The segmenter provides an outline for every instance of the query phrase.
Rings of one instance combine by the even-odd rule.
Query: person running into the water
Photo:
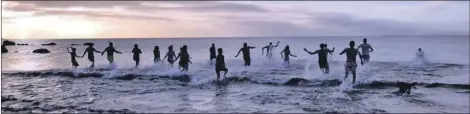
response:
[[[173,66],[173,65],[175,61],[174,57],[176,57],[175,52],[173,50],[173,45],[172,45],[168,47],[168,51],[165,56],[163,60],[165,60],[168,56],[168,60],[167,60],[170,65]]]
[[[424,53],[421,49],[420,47],[416,53],[417,57],[423,58],[424,57]]]
[[[289,56],[296,57],[298,57],[296,55],[292,55],[291,51],[290,53],[289,45],[286,45],[285,49],[282,51],[281,51],[280,55],[281,53],[281,58],[284,58],[284,60],[287,64],[288,66],[290,64],[289,60]]]
[[[216,69],[217,80],[219,80],[221,70],[222,71],[226,72],[224,74],[224,78],[227,78],[225,77],[228,72],[228,69],[226,67],[224,57],[222,48],[218,48],[218,54],[216,58],[216,62],[215,65],[216,63],[215,71]]]
[[[181,47],[181,51],[178,55],[175,60],[179,60],[177,59],[180,58],[179,65],[180,66],[182,67],[182,71],[188,71],[189,67],[189,63],[193,64],[192,63],[190,60],[190,56],[188,51],[187,50],[187,46],[185,45],[183,45],[182,49]]]
[[[180,51],[179,52],[175,58],[175,61],[179,59],[178,58],[182,55],[183,51],[183,47],[180,47]],[[179,67],[177,68],[182,69],[183,65],[182,67],[182,60],[180,59],[178,63],[178,65]]]
[[[155,46],[153,51],[154,55],[154,63],[161,61],[160,60],[160,53],[159,46]]]
[[[72,67],[76,69],[79,65],[78,62],[77,62],[75,57],[81,58],[84,56],[78,56],[76,53],[76,48],[70,47],[72,50],[71,53],[68,48],[69,48],[69,47],[65,48],[67,49],[67,52],[71,54],[71,57]]]
[[[262,50],[262,56],[264,53],[264,49],[268,50],[267,51],[266,55],[270,60],[272,56],[272,52],[274,47],[278,47],[278,46],[280,42],[278,41],[276,45],[275,46],[271,44],[273,43],[271,42],[270,41],[269,45],[263,47]]]
[[[216,52],[215,45],[216,44],[212,43],[212,48],[211,46],[209,50],[210,52],[210,63],[212,64],[213,63],[213,59],[217,58],[216,57]]]
[[[363,61],[361,53],[356,49],[354,48],[355,42],[351,40],[349,44],[350,48],[346,48],[339,54],[341,55],[345,53],[346,53],[347,58],[345,66],[345,75],[344,79],[345,81],[348,76],[348,75],[350,71],[353,75],[353,79],[352,83],[354,84],[355,83],[356,75],[356,70],[357,66],[356,61],[356,56],[358,55],[361,61],[361,65],[363,65]]]
[[[359,50],[359,48],[362,48],[362,56],[364,60],[365,63],[368,63],[370,58],[369,52],[373,52],[373,49],[371,45],[367,43],[367,39],[365,37],[363,40],[363,44],[359,45],[357,49]]]
[[[107,52],[107,58],[110,64],[114,62],[114,56],[113,56],[115,52],[121,54],[122,54],[122,53],[118,51],[113,47],[113,43],[111,42],[109,42],[109,46],[106,48],[105,49],[102,53],[101,55],[104,55],[105,52]]]
[[[235,57],[237,57],[241,51],[242,53],[243,51],[243,58],[245,63],[244,64],[245,66],[249,66],[251,65],[250,50],[250,49],[254,49],[256,47],[247,46],[247,43],[244,43],[242,48],[240,49]]]
[[[314,54],[318,54],[318,60],[319,68],[325,73],[329,73],[329,66],[327,58],[328,53],[332,52],[333,51],[329,50],[326,49],[324,44],[322,43],[318,46],[320,46],[320,49],[313,52],[308,51],[305,47],[304,50],[305,51],[310,54],[312,55]]]
[[[93,68],[95,63],[94,58],[94,52],[101,53],[103,52],[98,51],[94,48],[93,47],[94,44],[90,44],[89,43],[88,48],[87,47],[82,56],[82,57],[86,56],[84,55],[88,53],[88,60],[93,63],[92,64],[90,67],[91,68]]]
[[[138,48],[138,44],[134,44],[134,47],[132,51],[133,55],[133,59],[136,63],[135,69],[136,68],[137,68],[139,64],[140,60],[140,54],[142,54],[142,51]]]

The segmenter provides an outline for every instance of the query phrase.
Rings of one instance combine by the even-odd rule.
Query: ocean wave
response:
[[[339,79],[314,79],[296,78],[276,79],[262,78],[258,78],[246,76],[231,76],[226,78],[222,78],[219,82],[215,80],[210,80],[209,83],[214,84],[219,84],[223,83],[227,84],[234,83],[241,83],[246,82],[256,84],[277,85],[288,86],[311,87],[319,86],[322,87],[338,86],[343,82]],[[110,74],[105,72],[84,72],[62,71],[33,71],[31,72],[2,73],[5,75],[10,76],[39,76],[43,77],[52,76],[66,76],[76,78],[99,77],[103,77]],[[181,73],[177,74],[159,75],[153,75],[135,74],[131,73],[127,74],[118,74],[109,79],[126,80],[132,80],[136,79],[143,80],[149,80],[168,79],[175,80],[183,82],[191,82],[193,76],[190,74]],[[389,87],[396,87],[398,83],[397,81],[370,81],[372,82],[367,82],[356,84],[354,88],[373,88],[377,89]],[[470,84],[460,84],[438,83],[431,83],[417,82],[417,86],[420,86],[428,88],[432,88],[441,87],[445,88],[466,89],[470,89]]]

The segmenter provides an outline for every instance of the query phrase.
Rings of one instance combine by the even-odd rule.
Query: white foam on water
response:
[[[349,94],[342,92],[333,92],[331,95],[332,98],[340,99],[347,100],[352,100],[352,98],[347,95]]]

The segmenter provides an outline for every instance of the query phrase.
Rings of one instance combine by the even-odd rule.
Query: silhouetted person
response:
[[[160,55],[159,46],[155,46],[153,51],[154,57],[154,63],[157,62],[161,61],[160,60]]]
[[[251,64],[250,51],[250,49],[254,49],[256,47],[247,46],[247,43],[244,43],[243,46],[239,51],[235,57],[237,57],[241,51],[242,53],[243,51],[243,57],[245,64],[243,65],[248,66],[252,65]]]
[[[320,46],[320,49],[313,52],[308,51],[305,47],[304,50],[305,51],[310,54],[312,55],[314,54],[318,54],[318,60],[319,68],[325,73],[329,73],[329,66],[327,58],[328,53],[332,52],[329,50],[325,49],[325,45],[322,43],[318,46]]]
[[[289,56],[296,57],[298,57],[296,55],[292,55],[291,51],[290,53],[289,45],[286,45],[285,49],[282,51],[281,51],[280,55],[281,53],[281,58],[284,58],[284,60],[287,64],[288,66],[290,64],[289,60]]]
[[[173,46],[172,45],[168,47],[168,51],[165,55],[164,59],[168,57],[168,60],[167,60],[170,65],[173,66],[173,65],[175,61],[174,57],[176,57],[175,52],[173,50]]]
[[[221,70],[222,71],[226,72],[224,74],[224,78],[227,78],[225,77],[228,72],[228,69],[226,68],[225,61],[222,48],[218,48],[218,54],[216,58],[216,66],[215,68],[217,76],[217,80],[219,80]]]
[[[345,81],[348,76],[349,72],[352,72],[353,76],[353,84],[355,83],[356,75],[356,70],[357,66],[356,61],[356,56],[358,55],[361,61],[361,65],[363,65],[362,55],[361,54],[358,50],[354,48],[355,43],[354,41],[350,41],[349,46],[350,46],[349,48],[345,48],[340,54],[341,55],[345,53],[346,53],[347,58],[345,66],[345,75],[344,79]]]
[[[102,53],[103,56],[106,51],[107,53],[107,58],[110,63],[113,63],[114,59],[114,56],[113,56],[115,52],[121,54],[122,54],[122,53],[118,51],[113,47],[113,43],[111,42],[109,42],[109,45]]]
[[[2,49],[1,48],[2,52],[3,53],[7,53],[8,51],[5,45],[3,43],[1,47]]]
[[[421,57],[420,58],[424,57],[424,53],[421,49],[420,47],[416,53],[417,57]]]
[[[193,64],[192,63],[190,60],[190,56],[188,50],[187,52],[187,47],[188,46],[184,45],[183,46],[180,53],[178,55],[175,60],[177,60],[179,57],[180,59],[179,65],[182,67],[183,71],[188,71],[189,67],[189,63]]]
[[[69,51],[68,47],[66,48],[68,52],[69,54],[70,52],[72,65],[73,68],[77,68],[79,66],[78,62],[77,62],[75,57],[77,57],[82,58],[82,57],[77,55],[76,52],[76,48],[69,47],[72,49],[72,52]]]
[[[264,49],[268,50],[267,51],[266,57],[267,56],[270,60],[272,56],[272,52],[274,47],[278,47],[278,46],[280,42],[278,41],[276,45],[274,46],[273,46],[271,41],[269,44],[269,45],[263,47],[262,50],[262,56],[264,52]]]
[[[179,52],[175,58],[175,61],[179,59],[178,58],[182,55],[183,51],[183,47],[180,47],[180,51]],[[182,69],[182,60],[180,59],[178,63],[179,68]]]
[[[209,50],[210,52],[210,57],[211,65],[213,61],[212,60],[216,58],[216,52],[215,45],[216,44],[212,43],[212,48],[211,46]]]
[[[138,44],[134,44],[134,47],[132,51],[133,55],[133,59],[136,63],[135,69],[136,68],[137,68],[139,64],[140,60],[140,54],[142,54],[142,51],[138,48]]]
[[[367,39],[365,37],[363,40],[363,44],[359,45],[357,49],[359,50],[359,48],[362,48],[362,56],[364,60],[364,62],[368,63],[370,58],[369,52],[373,52],[373,48],[370,46],[371,45],[367,43]]]
[[[86,48],[82,56],[83,58],[85,54],[88,53],[88,60],[93,63],[92,64],[90,67],[91,68],[93,68],[95,63],[94,58],[94,52],[101,53],[103,52],[97,51],[94,47],[93,49],[93,44],[89,44],[88,47],[89,48]]]

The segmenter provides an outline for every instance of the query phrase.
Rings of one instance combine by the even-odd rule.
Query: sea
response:
[[[142,113],[172,113],[176,112],[215,113],[469,113],[470,82],[469,75],[469,35],[461,36],[327,36],[305,37],[272,37],[246,38],[242,37],[220,38],[114,38],[92,39],[8,39],[8,40],[27,45],[6,46],[9,52],[1,54],[1,112],[26,113],[125,113],[129,112]],[[367,38],[374,51],[370,53],[370,62],[357,67],[356,83],[351,84],[352,74],[345,79],[345,65],[346,55],[338,55],[342,50],[349,47],[349,41],[355,41],[357,46],[362,44],[362,38]],[[66,48],[70,46],[77,49],[77,55],[81,56],[87,46],[81,44],[91,41],[97,51],[102,51],[108,46],[108,42],[113,42],[115,49],[123,53],[114,55],[114,63],[110,64],[106,58],[106,54],[95,53],[95,68],[89,68],[91,62],[86,58],[76,58],[79,64],[78,68],[73,69],[70,55]],[[161,62],[154,62],[153,47],[159,45],[162,60],[170,45],[174,45],[174,51],[178,53],[180,47],[187,44],[192,63],[187,72],[181,71],[176,63],[173,67],[165,60]],[[216,82],[215,68],[210,59],[209,48],[213,42],[216,48],[222,48],[228,70],[226,77]],[[327,43],[329,49],[335,49],[332,55],[328,55],[330,73],[325,74],[318,68],[318,55],[309,55],[303,48],[313,51],[319,49],[319,43]],[[251,66],[245,68],[242,53],[238,57],[234,57],[245,42],[256,49],[251,50]],[[411,90],[410,94],[396,94],[398,82],[417,83]],[[290,57],[290,64],[284,63],[280,53],[286,45],[290,46],[291,53],[298,57]],[[136,69],[132,51],[134,44],[138,44],[143,53],[140,56],[140,64]],[[273,56],[270,60],[262,52],[262,48],[271,42],[275,45],[279,41],[279,45],[273,49]],[[40,48],[48,49],[51,53],[41,54],[31,52]],[[419,47],[425,53],[424,58],[416,57]],[[53,42],[58,45],[40,45]]]

